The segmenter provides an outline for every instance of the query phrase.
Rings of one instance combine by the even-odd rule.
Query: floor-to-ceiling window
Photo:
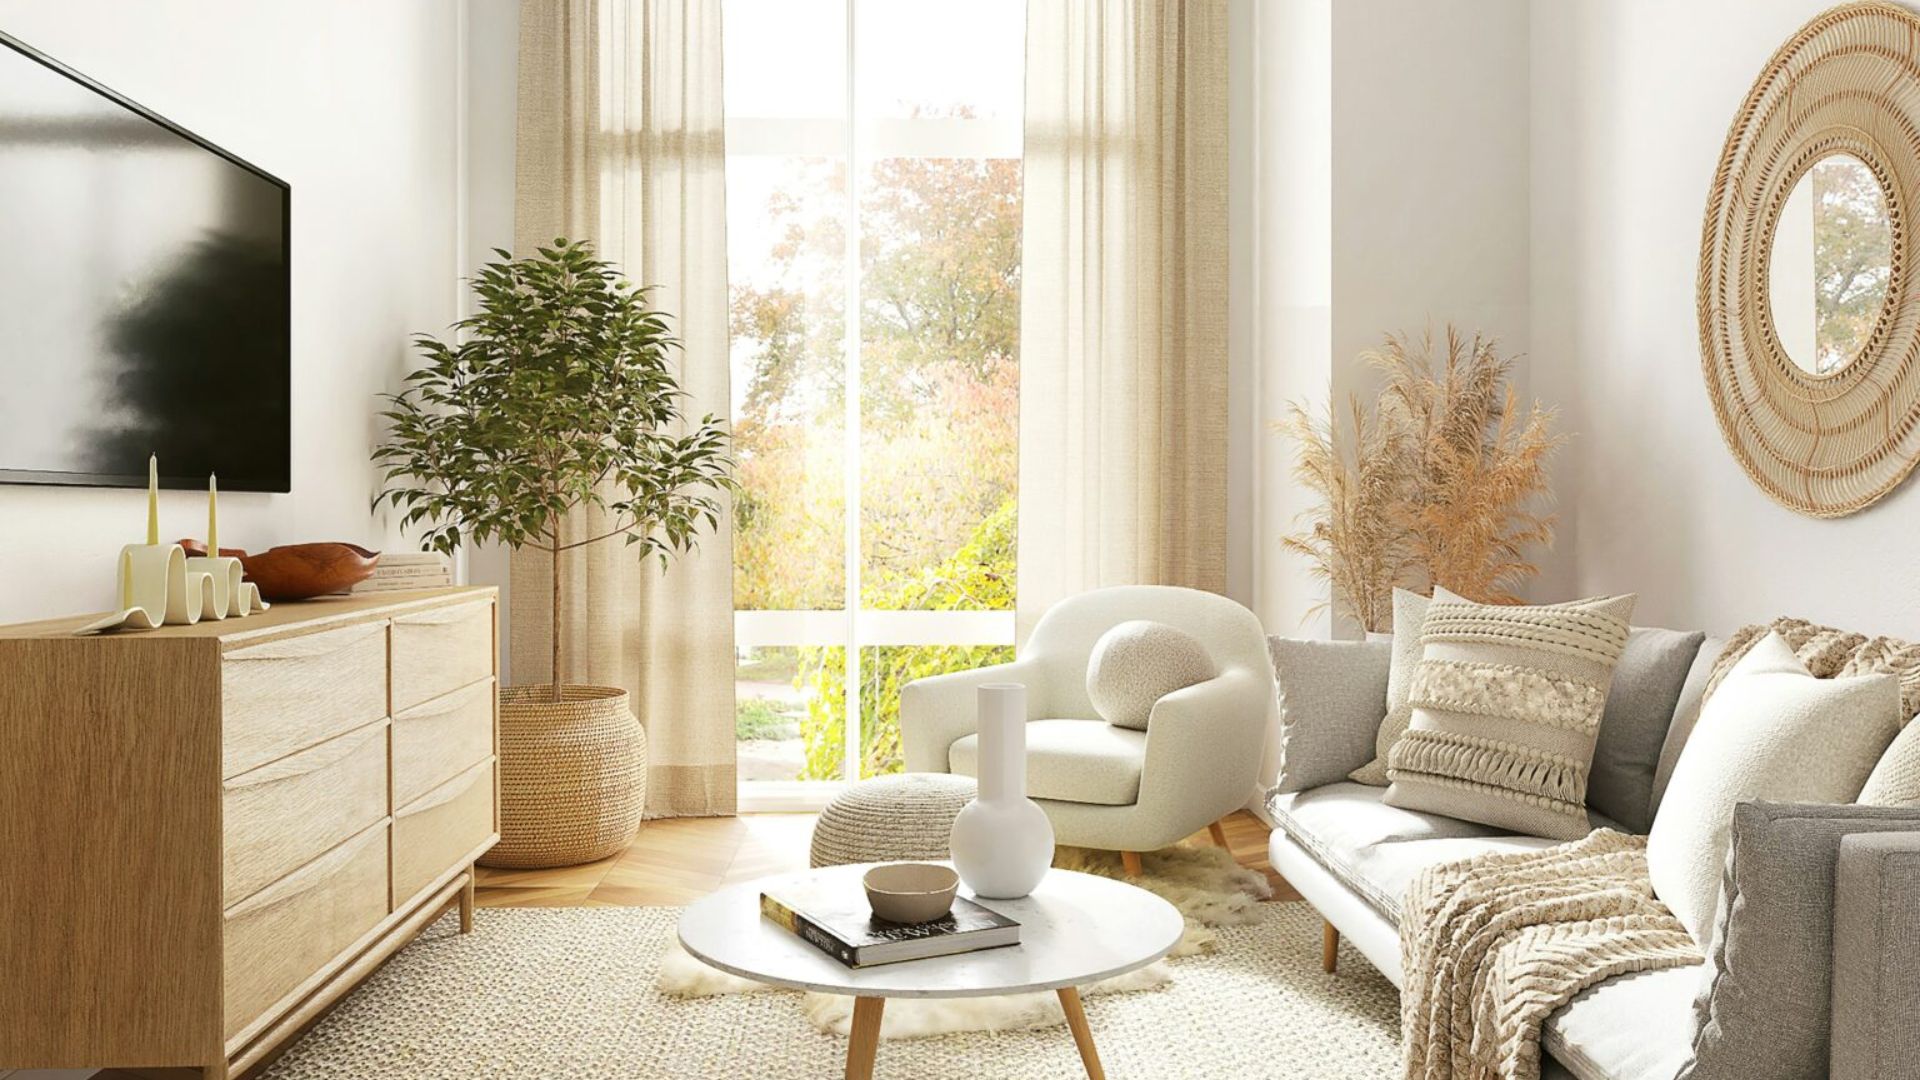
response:
[[[1024,0],[724,0],[734,433],[744,491],[736,513],[737,736],[744,808],[815,803],[835,782],[901,770],[898,689],[917,677],[1010,659],[1013,639]]]

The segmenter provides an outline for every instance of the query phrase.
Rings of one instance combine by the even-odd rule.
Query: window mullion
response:
[[[859,131],[859,117],[856,111],[857,35],[857,0],[845,0],[845,108],[846,214],[843,293],[845,417],[844,422],[845,541],[846,563],[844,574],[845,650],[844,708],[845,781],[857,782],[861,777],[862,659],[857,637],[858,614],[860,607],[862,461],[860,255],[861,248]]]

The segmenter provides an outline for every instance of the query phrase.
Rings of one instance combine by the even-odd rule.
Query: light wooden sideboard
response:
[[[464,930],[471,926],[473,862],[497,841],[496,590],[464,587],[282,604],[249,618],[83,638],[70,635],[86,618],[0,627],[0,1067],[191,1067],[222,1080],[260,1064],[428,924],[457,904]]]

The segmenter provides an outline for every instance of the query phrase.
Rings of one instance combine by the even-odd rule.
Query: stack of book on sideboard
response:
[[[422,589],[453,585],[451,563],[446,557],[438,553],[399,551],[381,553],[371,577],[353,586],[349,591],[356,595],[370,593]]]
[[[1020,923],[964,898],[956,897],[949,915],[928,923],[904,924],[888,922],[873,915],[861,890],[840,885],[807,883],[761,894],[761,914],[820,951],[853,968],[959,954],[1019,944]]]

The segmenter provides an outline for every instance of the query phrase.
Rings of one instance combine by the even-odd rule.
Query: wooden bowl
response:
[[[270,602],[293,601],[342,592],[371,576],[379,559],[379,553],[353,544],[338,542],[322,542],[279,546],[252,556],[241,549],[221,548],[220,555],[239,558],[247,579],[257,585],[263,598]],[[205,544],[196,540],[181,540],[181,545],[189,555],[205,555]]]
[[[926,923],[942,918],[950,912],[959,883],[958,874],[950,867],[923,863],[898,863],[874,867],[863,876],[863,883],[869,903],[875,916],[887,921],[902,924]]]

